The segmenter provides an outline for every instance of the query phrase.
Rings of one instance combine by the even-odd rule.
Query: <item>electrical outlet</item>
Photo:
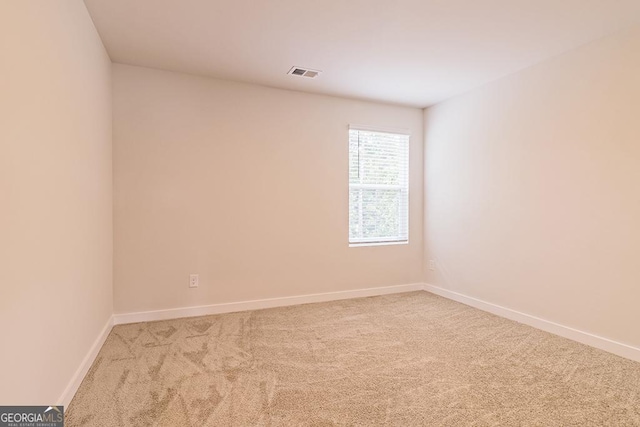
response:
[[[197,274],[190,274],[189,279],[189,287],[192,288],[197,288],[199,285],[199,275]]]
[[[436,269],[436,265],[435,260],[429,260],[428,262],[428,266],[429,270],[435,271],[434,270]]]

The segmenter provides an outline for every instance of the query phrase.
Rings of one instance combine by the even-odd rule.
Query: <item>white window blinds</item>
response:
[[[407,133],[380,131],[350,126],[349,133],[349,241],[350,245],[385,243],[400,243],[408,241],[408,210],[409,186],[408,173],[409,137]]]

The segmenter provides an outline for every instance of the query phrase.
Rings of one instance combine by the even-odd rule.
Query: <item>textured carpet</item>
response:
[[[410,293],[211,316],[115,326],[68,409],[66,426],[378,426],[640,426],[640,364],[423,292]]]

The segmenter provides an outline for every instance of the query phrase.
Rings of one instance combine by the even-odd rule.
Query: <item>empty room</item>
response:
[[[0,0],[0,427],[153,426],[640,426],[640,99],[640,1],[636,0]]]

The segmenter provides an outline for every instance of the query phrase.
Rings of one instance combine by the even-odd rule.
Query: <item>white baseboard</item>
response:
[[[62,405],[67,408],[71,402],[82,381],[92,365],[110,332],[114,324],[114,317],[110,316],[107,322],[94,342],[89,351],[74,374],[71,380],[58,400],[57,404]]]
[[[599,336],[520,312],[446,289],[431,285],[425,283],[424,290],[432,293],[502,317],[522,323],[547,332],[603,350],[625,358],[640,362],[640,348],[634,347]]]
[[[424,284],[420,283],[361,289],[295,296],[246,301],[217,304],[210,305],[141,312],[114,314],[114,325],[190,317],[262,309],[295,305],[374,296],[424,290]]]
[[[508,319],[612,353],[626,358],[640,362],[640,348],[631,346],[530,315],[436,286],[420,283],[314,294],[228,303],[133,313],[114,314],[107,322],[61,396],[58,400],[58,404],[68,406],[114,325],[181,318],[270,308],[312,303],[358,298],[423,290]]]

